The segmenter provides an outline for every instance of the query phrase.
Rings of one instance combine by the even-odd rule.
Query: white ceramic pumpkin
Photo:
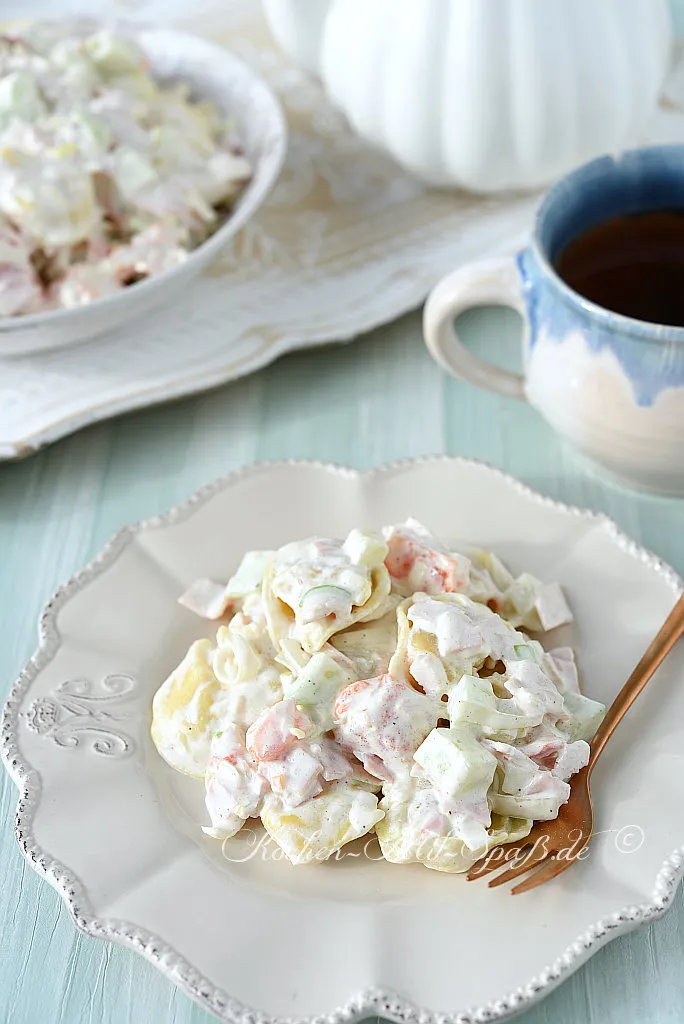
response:
[[[618,151],[635,143],[653,111],[669,65],[673,31],[668,0],[264,0],[275,35],[293,57],[320,74],[330,95],[360,134],[389,151],[402,164],[431,184],[485,191],[539,187],[601,153]]]

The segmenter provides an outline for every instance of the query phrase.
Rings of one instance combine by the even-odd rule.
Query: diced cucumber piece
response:
[[[45,104],[42,98],[34,75],[27,71],[17,71],[5,72],[0,80],[0,123],[3,129],[10,123],[13,117],[29,122],[43,115],[45,111]]]
[[[562,589],[558,583],[544,584],[529,573],[523,573],[509,586],[504,595],[502,615],[527,629],[547,631],[571,622],[573,617],[565,599]]]
[[[526,715],[508,712],[507,705],[511,702],[497,698],[494,694],[491,681],[470,675],[464,675],[450,694],[447,707],[451,723],[461,722],[491,730],[503,730],[508,731],[528,728],[541,723],[543,713]]]
[[[286,638],[280,641],[280,650],[274,660],[295,675],[308,664],[310,657],[303,649],[297,641],[291,638]]]
[[[364,531],[355,528],[351,530],[343,545],[343,551],[352,563],[372,568],[382,565],[388,553],[388,546],[379,535],[372,531]]]
[[[514,645],[514,651],[517,659],[522,660],[531,661],[538,665],[542,665],[544,657],[544,648],[536,641],[530,640],[529,642]]]
[[[495,745],[493,741],[489,743],[485,739],[484,743],[492,752],[496,751],[499,755],[497,759],[503,775],[499,791],[506,795],[515,795],[520,793],[540,775],[540,769],[529,757],[509,744],[503,743]]]
[[[564,694],[565,711],[571,716],[571,723],[569,733],[571,741],[582,740],[590,742],[594,736],[605,716],[607,710],[606,706],[579,693],[568,692]]]
[[[334,660],[330,655],[321,652],[313,655],[305,666],[301,669],[293,682],[288,688],[286,696],[295,700],[296,704],[311,705],[332,704],[340,690],[354,680],[353,676]]]
[[[226,596],[233,598],[240,598],[259,588],[266,570],[268,566],[275,556],[275,551],[257,550],[246,553],[236,572],[229,580],[226,589]]]
[[[496,758],[479,743],[473,731],[466,726],[453,726],[449,729],[437,728],[432,730],[414,754],[414,759],[426,772],[433,781],[439,780],[440,789],[452,796],[457,796],[479,786],[490,786],[497,764]]]
[[[481,549],[474,548],[469,553],[474,565],[479,569],[487,571],[489,574],[493,583],[499,590],[504,591],[514,582],[514,578],[508,569],[494,553]]]
[[[102,30],[89,36],[84,43],[84,48],[103,76],[115,76],[140,71],[144,55],[136,44],[106,30]]]
[[[535,608],[540,582],[529,573],[523,573],[508,587],[505,593],[502,614],[506,617],[516,617],[522,620],[528,620],[528,628],[532,627],[534,618],[536,620]]]

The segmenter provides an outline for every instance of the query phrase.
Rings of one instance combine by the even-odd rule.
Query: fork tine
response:
[[[532,844],[526,841],[517,847],[499,846],[494,848],[487,854],[472,865],[466,876],[467,881],[476,881],[495,871],[500,869],[510,862],[516,862],[518,856],[525,850],[529,849]]]
[[[543,863],[551,856],[550,852],[542,847],[535,853],[534,849],[527,855],[521,858],[518,863],[514,863],[512,867],[502,872],[497,876],[490,880],[488,884],[490,888],[501,886],[530,871],[534,868]]]
[[[566,870],[575,861],[568,858],[558,861],[555,857],[542,864],[526,879],[510,891],[512,895],[521,894],[547,882],[556,877]]]

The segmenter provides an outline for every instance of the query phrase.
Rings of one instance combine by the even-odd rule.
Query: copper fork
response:
[[[592,836],[593,824],[593,809],[590,791],[591,773],[613,732],[679,638],[684,634],[684,594],[682,594],[666,621],[610,707],[592,742],[589,764],[572,779],[570,798],[554,821],[536,823],[528,837],[519,843],[495,848],[473,865],[467,876],[470,882],[502,868],[506,868],[488,882],[490,887],[502,885],[535,869],[531,875],[511,890],[511,894],[521,894],[555,878],[585,854]]]

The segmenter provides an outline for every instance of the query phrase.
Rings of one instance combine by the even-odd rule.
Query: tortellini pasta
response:
[[[208,836],[228,839],[250,819],[259,819],[292,864],[311,863],[337,854],[346,844],[374,832],[387,862],[418,863],[440,871],[463,872],[493,847],[525,837],[535,821],[553,819],[569,796],[569,779],[588,762],[589,743],[606,709],[581,694],[571,648],[548,651],[525,630],[538,632],[569,621],[569,610],[559,587],[526,574],[515,579],[494,554],[452,552],[414,520],[378,534],[354,528],[344,540],[315,537],[272,550],[249,552],[227,584],[197,580],[181,599],[187,608],[220,621],[215,640],[197,640],[154,697],[152,738],[170,766],[205,780]]]

